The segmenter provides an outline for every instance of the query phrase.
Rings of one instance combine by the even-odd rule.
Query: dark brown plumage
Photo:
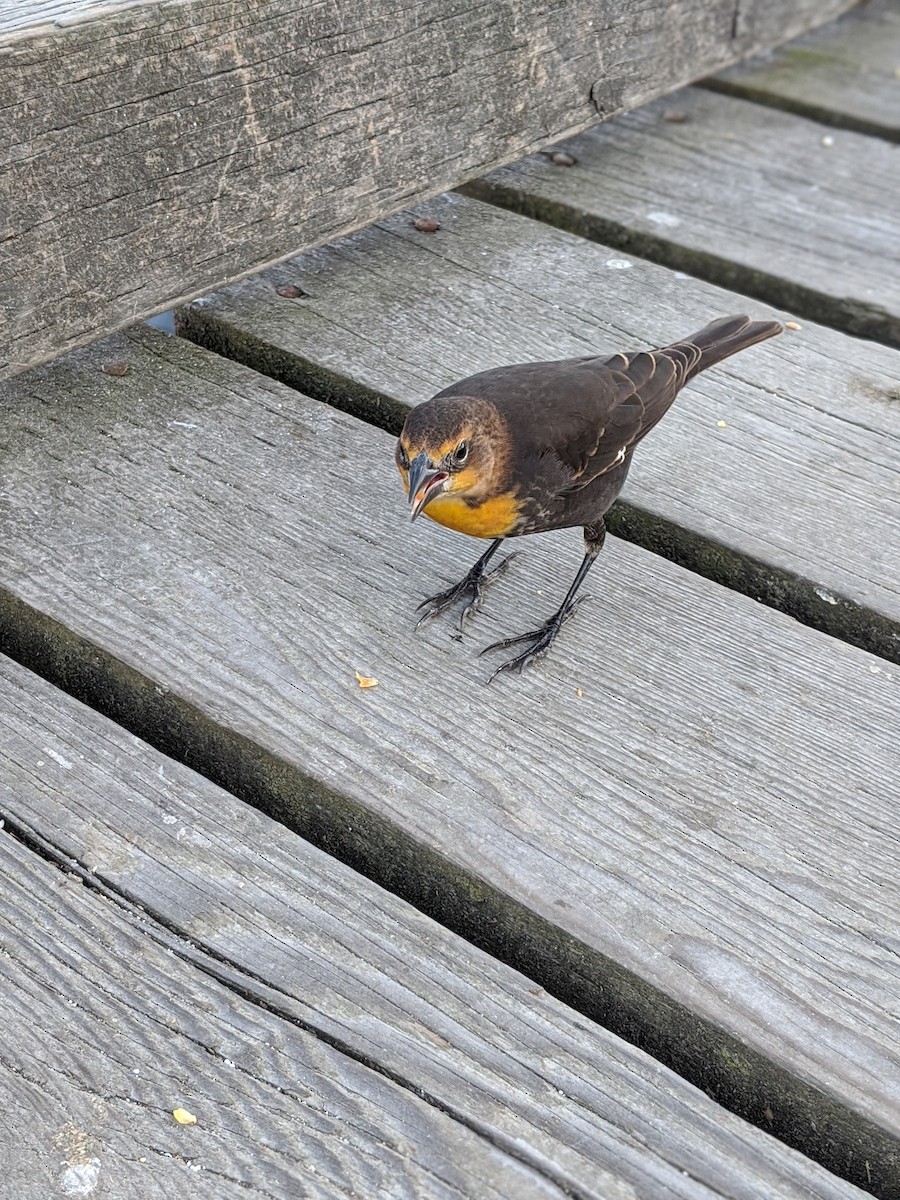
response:
[[[454,529],[494,541],[459,584],[423,602],[429,608],[422,620],[443,612],[459,599],[469,598],[460,620],[480,606],[485,585],[504,571],[509,559],[489,574],[484,569],[504,538],[573,526],[583,526],[586,554],[561,607],[537,630],[487,646],[487,651],[524,643],[532,644],[495,671],[521,669],[544,654],[577,605],[576,592],[604,543],[604,516],[623,486],[635,447],[667,412],[681,388],[702,371],[741,350],[782,331],[780,323],[737,316],[716,320],[688,339],[656,350],[509,366],[476,374],[453,385],[409,413],[397,447],[397,464],[408,491],[413,519],[422,513]]]

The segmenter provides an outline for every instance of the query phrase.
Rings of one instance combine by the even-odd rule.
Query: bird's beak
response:
[[[430,501],[443,491],[449,477],[448,472],[432,466],[426,454],[423,450],[410,463],[408,478],[408,494],[412,521],[416,519]]]

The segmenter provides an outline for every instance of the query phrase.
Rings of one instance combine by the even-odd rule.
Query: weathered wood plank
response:
[[[392,438],[182,341],[144,329],[35,371],[4,388],[0,407],[7,447],[0,546],[0,626],[7,649],[261,807],[639,1044],[722,1100],[848,1177],[886,1193],[899,1186],[900,1072],[893,1007],[900,974],[896,943],[898,835],[895,807],[897,683],[883,663],[622,542],[612,542],[594,586],[601,594],[538,671],[486,689],[484,664],[442,624],[411,636],[412,605],[424,592],[456,576],[473,551],[443,529],[409,527],[392,464]],[[577,534],[538,538],[477,620],[478,645],[545,614],[581,553]],[[98,369],[111,355],[129,364],[129,374],[113,379]],[[360,691],[353,670],[379,677],[378,688]]]
[[[117,957],[112,977],[140,968],[120,989],[136,1008],[159,975],[180,1005],[218,1013],[223,1005],[205,976],[184,981],[187,961],[270,1010],[251,1017],[259,1042],[275,1037],[284,1054],[290,1051],[291,1021],[345,1049],[481,1136],[487,1147],[512,1148],[517,1159],[573,1196],[638,1198],[771,1197],[835,1200],[863,1194],[732,1115],[647,1056],[568,1009],[531,983],[204,779],[160,754],[13,664],[0,658],[0,727],[5,760],[0,767],[0,808],[9,828],[36,839],[67,868],[139,914],[137,922],[115,914],[127,945],[151,942],[150,950]],[[110,932],[90,943],[92,920],[67,900],[65,918],[46,918],[47,897],[73,890],[52,880],[40,890],[38,922],[23,921],[26,938],[72,952],[88,939],[87,968],[77,966],[65,993],[77,996],[93,983],[91,968],[110,950]],[[243,1037],[248,1006],[243,1002],[203,1033],[203,1044],[216,1046],[212,1064],[234,1059],[239,1077],[256,1072],[264,1089],[273,1078]],[[209,1066],[183,1091],[189,1066],[171,1045],[157,1071],[175,1054],[181,1072],[161,1103],[200,1107],[201,1128],[209,1127]],[[144,1047],[154,1039],[130,1018],[114,1039],[115,1055],[122,1058],[128,1032]],[[284,1140],[243,1111],[253,1135],[285,1153]],[[181,960],[160,962],[154,941],[172,942]],[[36,1137],[23,1111],[23,1156],[35,1147]],[[328,1045],[316,1050],[319,1070],[329,1073]],[[272,1183],[272,1157],[253,1177]],[[467,1143],[457,1135],[443,1147],[446,1156]],[[233,1107],[245,1111],[249,1096],[235,1092]],[[19,897],[7,896],[7,911],[14,920]],[[166,1132],[167,1121],[157,1116],[154,1133]],[[228,1173],[237,1174],[240,1146]]]
[[[561,171],[544,156],[534,156],[467,186],[470,194],[495,202],[773,303],[857,335],[900,346],[900,274],[893,267],[900,257],[900,224],[897,220],[898,162],[894,145],[845,130],[828,130],[812,121],[733,97],[692,88],[559,144],[577,160],[577,167]],[[677,123],[664,118],[668,110],[685,118]]]
[[[900,10],[895,0],[868,0],[825,29],[812,33],[743,66],[732,68],[703,82],[706,86],[791,111],[826,123],[898,141],[900,134]]]
[[[0,835],[0,866],[4,887],[0,992],[3,1046],[0,1056],[0,1094],[4,1101],[2,1145],[5,1194],[18,1200],[44,1200],[49,1196],[106,1196],[134,1200],[158,1197],[225,1198],[404,1196],[454,1200],[483,1195],[498,1200],[521,1194],[539,1200],[564,1200],[566,1193],[554,1182],[440,1110],[276,1013],[254,1004],[215,979],[216,963],[204,971],[182,961],[179,941],[134,908],[126,911],[40,859],[4,833]],[[180,1127],[171,1114],[180,1107],[198,1118],[195,1126]]]
[[[439,234],[421,235],[405,214],[198,303],[178,317],[183,332],[201,343],[380,423],[471,372],[519,360],[554,358],[666,341],[689,333],[717,315],[744,310],[746,298],[458,196],[446,196],[416,210],[441,222]],[[620,512],[613,529],[821,628],[897,661],[900,649],[900,353],[807,324],[704,375],[680,396],[663,429],[642,446],[624,493],[629,508]],[[292,282],[308,293],[297,301],[280,297],[275,288]]]
[[[451,0],[380,0],[334,5],[298,0],[236,5],[229,0],[182,0],[178,3],[72,3],[61,21],[59,0],[4,9],[0,24],[0,53],[4,84],[0,106],[0,318],[0,377],[370,221],[425,195],[434,194],[591,123],[795,35],[846,10],[849,0],[797,0],[788,8],[761,0],[742,0],[742,21],[734,22],[734,0],[675,0],[667,4],[616,0]]]

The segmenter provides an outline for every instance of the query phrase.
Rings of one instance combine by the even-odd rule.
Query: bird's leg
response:
[[[526,642],[532,643],[527,650],[505,662],[490,676],[489,683],[501,672],[510,671],[522,672],[526,666],[544,656],[554,641],[563,625],[573,614],[578,606],[586,597],[575,596],[589,570],[602,548],[606,534],[605,523],[601,520],[584,528],[585,546],[585,555],[574,580],[558,610],[539,628],[521,635],[501,640],[486,647],[480,653],[485,654],[495,650],[504,649]]]
[[[429,598],[418,605],[417,610],[430,606],[417,623],[416,629],[425,621],[446,611],[460,598],[471,597],[468,604],[464,607],[460,616],[459,628],[462,629],[466,618],[479,610],[485,589],[505,572],[515,553],[509,555],[491,572],[485,572],[487,564],[505,539],[499,538],[493,541],[486,551],[476,562],[463,579],[448,589]]]

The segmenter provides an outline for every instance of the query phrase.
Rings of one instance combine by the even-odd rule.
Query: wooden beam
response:
[[[546,0],[533,4],[515,0],[356,0],[338,5],[302,0],[269,0],[264,4],[209,0],[130,4],[33,0],[0,16],[3,93],[0,109],[0,375],[7,375],[384,215],[424,195],[437,192],[834,17],[848,7],[848,0],[796,0],[789,6],[745,0],[736,21],[734,0]]]

